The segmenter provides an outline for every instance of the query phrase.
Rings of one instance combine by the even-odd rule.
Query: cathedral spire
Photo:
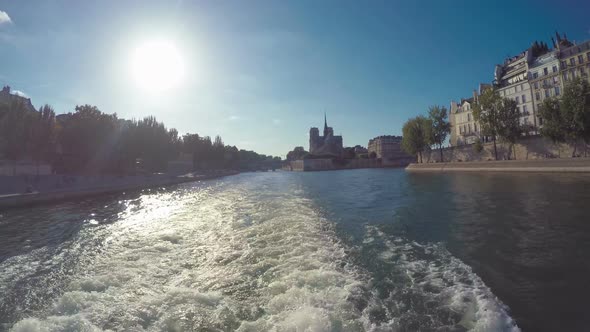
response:
[[[326,111],[325,113],[325,118],[324,131],[326,131],[328,127],[327,124],[327,120]]]

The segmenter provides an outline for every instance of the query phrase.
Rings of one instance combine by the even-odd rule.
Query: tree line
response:
[[[539,114],[542,124],[540,131],[541,136],[549,138],[555,143],[568,143],[574,147],[572,157],[576,155],[577,145],[582,142],[590,144],[590,87],[588,82],[581,78],[575,78],[566,84],[561,100],[555,97],[545,99],[540,107]],[[508,143],[515,159],[516,155],[515,145],[521,137],[534,131],[533,125],[520,123],[521,115],[518,110],[516,101],[502,96],[497,92],[496,88],[489,88],[484,90],[474,103],[473,112],[474,118],[480,126],[481,137],[474,145],[474,149],[479,153],[483,148],[481,139],[493,142],[494,156],[498,161],[497,141]],[[440,160],[444,161],[442,147],[452,128],[448,120],[447,108],[441,106],[431,106],[427,116],[419,116],[409,119],[403,126],[402,147],[407,153],[418,156],[418,162],[423,163],[422,154],[433,146],[438,147],[440,154]]]
[[[128,174],[142,172],[160,172],[166,170],[168,162],[179,158],[183,154],[193,160],[193,169],[230,168],[235,169],[246,168],[249,164],[272,161],[280,161],[280,157],[273,157],[246,150],[241,150],[234,146],[225,145],[221,137],[217,135],[213,140],[209,137],[190,133],[180,136],[176,129],[167,127],[151,115],[139,120],[134,119],[130,120],[120,118],[115,114],[104,113],[95,106],[87,105],[76,106],[74,112],[57,116],[53,108],[48,105],[41,106],[38,111],[29,110],[23,102],[17,99],[5,104],[0,104],[0,157],[15,161],[29,158],[37,164],[48,163],[52,165],[55,172],[63,174]]]
[[[417,156],[420,163],[423,163],[423,152],[431,148],[432,145],[439,147],[440,157],[443,161],[443,154],[442,147],[451,130],[451,125],[448,121],[448,112],[445,107],[436,105],[429,107],[428,116],[421,115],[408,120],[404,125],[402,129],[402,147],[408,154]]]

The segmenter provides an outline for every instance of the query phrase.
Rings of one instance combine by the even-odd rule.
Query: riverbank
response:
[[[410,164],[405,171],[416,172],[539,172],[562,173],[590,173],[590,158],[571,158],[567,159],[522,160],[488,161],[462,162],[436,163]]]
[[[204,180],[214,179],[231,175],[239,174],[238,171],[214,171],[203,173],[190,173],[182,175],[173,175],[161,174],[153,176],[147,176],[121,177],[119,182],[107,181],[87,186],[77,187],[76,186],[44,191],[38,191],[30,193],[19,193],[0,195],[0,209],[33,205],[100,195],[159,187]]]

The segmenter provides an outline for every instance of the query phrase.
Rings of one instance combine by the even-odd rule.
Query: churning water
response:
[[[452,183],[432,177],[416,178],[399,170],[360,170],[322,173],[267,173],[245,174],[214,181],[184,185],[165,190],[113,196],[28,209],[4,211],[0,219],[0,330],[25,331],[446,331],[519,331],[519,320],[464,260],[473,259],[474,245],[462,245],[474,239],[469,233],[485,231],[464,226],[457,231],[449,220],[462,218],[467,212],[450,203],[459,199],[467,208],[478,209],[468,199],[447,197],[453,189]],[[494,261],[482,259],[483,271],[493,270]],[[450,252],[450,247],[466,254],[464,258]],[[439,191],[442,185],[450,191]]]

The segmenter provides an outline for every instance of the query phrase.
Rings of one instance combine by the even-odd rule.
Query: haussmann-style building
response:
[[[542,42],[535,42],[527,49],[518,55],[508,58],[501,64],[495,66],[493,88],[503,97],[516,101],[521,123],[526,129],[525,135],[538,135],[544,121],[539,114],[540,106],[546,98],[561,98],[566,84],[574,78],[582,77],[590,82],[590,40],[577,44],[569,40],[565,34],[560,35],[557,31],[552,39],[552,48]],[[492,87],[492,85],[480,84],[479,91],[474,91],[472,98],[463,99],[459,102],[452,101],[450,106],[449,121],[452,126],[450,138],[450,146],[456,146],[475,143],[478,139],[485,140],[481,133],[481,129],[473,116],[473,105],[484,88]]]
[[[370,156],[373,152],[376,158],[381,159],[382,166],[405,166],[414,161],[416,158],[403,151],[401,144],[402,140],[402,136],[382,135],[369,140],[368,145],[368,152]]]
[[[474,118],[473,111],[474,104],[477,102],[479,96],[484,90],[493,87],[489,84],[481,83],[476,91],[474,90],[471,98],[464,98],[459,102],[451,101],[449,117],[449,121],[451,125],[450,141],[449,142],[451,146],[456,146],[475,143],[479,139],[484,140],[481,134],[481,128]]]

